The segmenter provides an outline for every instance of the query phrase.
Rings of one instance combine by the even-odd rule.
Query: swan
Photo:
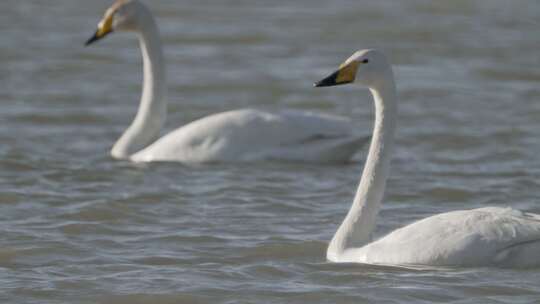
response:
[[[164,124],[167,111],[165,66],[159,31],[151,12],[144,4],[136,0],[121,0],[115,2],[105,13],[95,33],[85,44],[89,45],[103,38],[114,31],[135,32],[138,36],[143,59],[144,75],[142,94],[138,111],[132,123],[114,145],[111,151],[112,158],[140,162],[163,161],[175,161],[187,163],[221,162],[228,161],[250,161],[266,159],[313,162],[340,162],[349,160],[353,155],[369,139],[354,134],[351,122],[343,117],[294,111],[286,111],[275,113],[252,109],[241,109],[211,115],[194,121],[159,138],[159,134]]]
[[[391,156],[394,148],[394,134],[396,127],[397,103],[393,72],[385,56],[378,50],[368,49],[358,51],[345,61],[336,72],[316,83],[315,87],[335,86],[354,82],[368,87],[374,100],[375,110],[375,118],[373,134],[367,158],[356,194],[350,210],[334,235],[327,249],[327,259],[331,262],[339,262],[394,265],[407,265],[477,267],[481,266],[522,267],[540,266],[540,214],[527,213],[510,208],[490,207],[468,210],[461,210],[438,214],[418,221],[396,230],[373,242],[372,237],[390,169]]]

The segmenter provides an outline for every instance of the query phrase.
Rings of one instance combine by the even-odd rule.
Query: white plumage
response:
[[[250,109],[238,110],[211,115],[192,122],[160,138],[159,134],[164,124],[167,111],[166,77],[164,59],[158,27],[149,9],[137,0],[118,0],[106,13],[99,25],[96,33],[86,44],[92,43],[102,38],[114,30],[134,32],[138,35],[143,57],[144,73],[143,90],[138,112],[131,125],[117,141],[111,151],[113,158],[142,162],[159,161],[175,161],[189,163],[236,161],[252,161],[265,159],[312,162],[341,162],[349,160],[365,141],[353,132],[353,126],[349,120],[341,117],[303,112],[289,111],[274,113]]]
[[[478,266],[526,267],[540,265],[540,215],[522,212],[509,208],[487,207],[478,209],[453,211],[432,216],[416,222],[394,231],[382,238],[357,249],[345,251],[339,262],[357,262],[375,264],[404,264]]]
[[[341,117],[294,111],[286,111],[279,113],[273,113],[251,109],[244,109],[220,113],[205,117],[190,123],[164,136],[146,148],[134,154],[130,159],[137,161],[221,162],[230,161],[248,161],[266,159],[313,162],[317,161],[326,162],[343,161],[349,159],[367,139],[356,136],[352,133],[349,121]]]
[[[384,55],[376,50],[361,50],[350,57],[336,72],[319,82],[315,86],[327,86],[355,82],[368,86],[374,98],[375,108],[375,123],[372,140],[362,176],[354,201],[346,217],[335,234],[327,250],[327,258],[334,262],[347,262],[403,265],[410,264],[444,266],[482,266],[527,267],[540,266],[540,215],[522,212],[509,208],[492,207],[443,213],[426,218],[396,230],[378,240],[373,241],[371,237],[376,226],[376,218],[383,199],[394,143],[397,113],[397,104],[393,72]]]

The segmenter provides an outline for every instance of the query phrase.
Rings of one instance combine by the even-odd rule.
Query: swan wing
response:
[[[275,113],[251,109],[244,109],[215,114],[199,119],[169,133],[148,147],[132,156],[133,161],[170,161],[193,162],[244,161],[263,159],[279,159],[321,161],[326,157],[328,161],[345,160],[349,159],[365,141],[365,138],[354,135],[350,121],[342,117],[296,111],[287,111]]]
[[[523,266],[540,265],[540,215],[523,212],[509,208],[490,207],[478,209],[455,211],[432,216],[396,230],[384,237],[359,249],[354,249],[348,254],[348,258],[358,262],[388,264],[454,265],[465,266],[485,266],[490,265],[513,266]]]

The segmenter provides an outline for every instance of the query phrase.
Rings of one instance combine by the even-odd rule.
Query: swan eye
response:
[[[365,64],[369,62],[370,61],[366,58],[367,59],[363,59],[362,62],[363,63]]]

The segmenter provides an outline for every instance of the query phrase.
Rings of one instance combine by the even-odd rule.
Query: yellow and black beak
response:
[[[86,41],[85,46],[87,46],[103,38],[109,34],[113,32],[113,14],[107,14],[104,19],[99,23],[98,28],[95,33],[91,38]]]
[[[341,65],[338,70],[327,77],[318,82],[313,85],[316,87],[323,87],[341,85],[351,83],[355,80],[356,75],[359,63],[356,61],[347,61]]]

